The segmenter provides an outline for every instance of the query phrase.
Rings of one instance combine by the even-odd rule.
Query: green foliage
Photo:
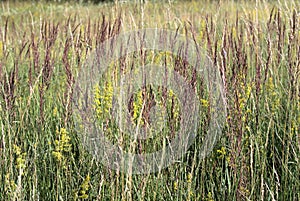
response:
[[[204,1],[177,1],[149,3],[144,5],[131,3],[94,5],[90,4],[54,4],[5,1],[1,4],[0,11],[0,200],[146,200],[300,200],[300,169],[299,160],[300,152],[299,131],[300,119],[299,66],[300,58],[299,5],[298,1],[221,1]],[[194,33],[195,39],[201,48],[205,49],[222,74],[226,92],[228,113],[222,137],[210,155],[202,161],[198,154],[205,134],[209,126],[210,106],[209,93],[204,90],[202,81],[198,76],[195,87],[201,108],[199,126],[196,141],[181,160],[158,173],[139,175],[129,175],[109,169],[96,160],[84,147],[80,135],[75,127],[72,115],[72,92],[79,71],[96,46],[104,40],[120,32],[147,27],[156,27],[174,30],[178,29],[180,33]],[[153,102],[165,112],[166,120],[163,131],[154,137],[139,144],[132,152],[150,152],[160,148],[178,128],[181,111],[175,92],[169,90],[163,96],[163,89],[147,86],[135,92],[128,108],[132,115],[132,121],[137,125],[144,126],[148,123],[147,110],[143,111],[143,106]],[[113,89],[116,85],[121,63],[129,68],[139,66],[141,61],[130,55],[124,63],[113,62],[109,75],[99,82],[99,86],[94,86],[95,102],[95,114],[101,124],[107,126],[107,136],[113,142],[126,149],[131,144],[128,135],[121,133],[115,125],[110,115],[112,104]],[[186,73],[186,79],[191,81],[191,75],[182,65],[182,61],[176,66],[174,56],[157,52],[145,52],[145,62],[153,62],[158,65],[167,62],[182,75]]]

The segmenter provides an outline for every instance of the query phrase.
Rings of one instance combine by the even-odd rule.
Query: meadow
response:
[[[146,3],[122,2],[93,4],[42,2],[15,2],[5,1],[0,3],[0,200],[207,200],[300,200],[300,90],[300,3],[293,0],[265,1],[202,0],[198,1],[150,1]],[[158,65],[169,65],[194,86],[199,102],[201,119],[198,123],[195,141],[176,163],[154,173],[132,174],[108,168],[86,149],[75,121],[73,100],[76,83],[87,62],[99,45],[114,36],[125,32],[147,28],[167,29],[190,37],[208,56],[222,78],[226,103],[226,119],[222,128],[222,135],[209,155],[204,158],[198,157],[202,142],[209,126],[211,110],[210,92],[206,90],[200,77],[195,77],[185,60],[168,53],[149,51],[130,54],[110,64],[110,68],[97,85],[93,87],[95,117],[104,130],[108,140],[130,152],[145,153],[162,148],[167,139],[172,139],[180,127],[180,120],[183,112],[176,93],[171,90],[147,85],[137,90],[132,96],[128,107],[133,125],[146,126],[149,122],[149,110],[143,108],[154,103],[165,111],[164,130],[149,140],[139,141],[132,151],[129,137],[116,128],[112,116],[112,97],[119,75],[143,64],[152,62]]]

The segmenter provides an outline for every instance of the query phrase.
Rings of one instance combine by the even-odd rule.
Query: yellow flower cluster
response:
[[[89,190],[90,182],[90,178],[89,174],[88,174],[81,185],[80,186],[79,195],[78,193],[78,198],[83,199],[87,199],[88,197],[87,191]]]
[[[278,96],[278,93],[276,91],[273,79],[274,78],[270,77],[267,82],[266,85],[266,90],[267,94],[269,97],[271,101],[271,110],[274,115],[276,109],[280,106],[280,100]]]
[[[247,84],[246,87],[242,82],[241,85],[241,89],[244,91],[243,94],[241,93],[238,94],[239,102],[239,106],[242,111],[245,107],[245,105],[247,101],[251,94],[252,88],[254,84],[254,83]]]
[[[95,107],[97,117],[101,119],[101,118],[106,117],[109,115],[110,110],[112,107],[113,89],[112,83],[110,82],[106,82],[105,86],[100,89],[100,88],[97,84],[94,88],[94,109]]]
[[[214,201],[213,197],[211,192],[209,192],[205,200],[208,201]]]
[[[56,106],[53,110],[53,116],[56,117],[58,112],[58,110]]]
[[[203,107],[208,108],[209,107],[209,103],[208,100],[204,99],[200,99],[200,102]]]
[[[217,150],[217,153],[220,155],[217,157],[221,158],[224,158],[225,157],[227,152],[226,151],[225,147],[222,146],[221,149]]]
[[[14,180],[10,178],[10,174],[9,173],[5,175],[5,192],[10,193],[16,192],[15,191],[17,187],[17,186]]]
[[[190,198],[194,196],[194,193],[191,189],[188,193]]]
[[[187,183],[192,183],[192,173],[188,173],[187,178]]]
[[[133,102],[133,122],[134,122],[138,125],[143,125],[142,118],[140,118],[141,113],[142,115],[143,105],[143,97],[142,90],[140,90],[137,94],[136,100],[134,101]],[[138,123],[139,118],[140,120]]]
[[[176,181],[173,183],[173,187],[176,192],[178,189],[178,182]]]
[[[237,93],[238,97],[238,106],[240,111],[242,111],[242,122],[246,122],[246,120],[247,114],[251,113],[251,110],[249,109],[247,109],[246,104],[251,95],[252,90],[254,86],[254,82],[248,83],[246,85],[242,82],[240,83],[241,89],[241,91]]]
[[[70,152],[72,148],[72,143],[71,145],[70,140],[71,140],[69,134],[65,128],[61,128],[60,131],[58,131],[56,132],[58,139],[56,139],[54,143],[55,145],[55,151],[52,152],[52,155],[59,161],[61,161],[64,157],[64,153],[66,153]]]
[[[27,166],[25,166],[26,158],[25,160],[26,156],[26,152],[23,152],[22,154],[21,149],[19,146],[15,145],[13,145],[14,152],[16,155],[16,164],[18,169],[23,169]]]
[[[267,82],[266,84],[267,90],[268,91],[270,95],[275,96],[276,96],[276,93],[274,89],[275,87],[274,86],[273,79],[274,78],[270,77]]]

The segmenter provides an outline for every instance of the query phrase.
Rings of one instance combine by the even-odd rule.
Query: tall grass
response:
[[[1,4],[0,13],[0,177],[0,200],[71,200],[75,199],[102,200],[300,200],[299,164],[300,146],[299,126],[300,122],[300,96],[299,91],[300,59],[299,3],[292,1],[267,2],[263,1],[250,2],[246,1],[195,1],[182,3],[178,2],[137,4],[105,4],[97,6],[88,5],[11,3],[5,2]],[[183,158],[175,164],[157,173],[140,175],[129,175],[109,169],[99,163],[84,147],[79,134],[75,129],[72,117],[72,98],[77,76],[87,59],[99,44],[115,34],[147,27],[165,28],[193,35],[198,45],[205,49],[222,76],[227,100],[227,115],[222,137],[210,155],[202,161],[198,156],[202,139],[208,126],[207,120],[202,120],[195,142]],[[134,115],[134,104],[138,108],[139,96],[151,103],[152,91],[146,88],[134,95],[131,110]],[[175,121],[176,98],[164,95],[172,103],[166,106],[169,116],[168,123],[170,129]],[[163,54],[147,52],[145,58],[157,58],[159,64],[174,59]],[[204,119],[209,119],[208,99],[205,93],[200,95]],[[151,151],[153,145],[159,145],[160,141],[152,141],[140,145],[140,151]],[[99,83],[99,93],[109,89],[107,83],[116,81],[107,79]],[[186,66],[179,61],[177,65],[179,73]],[[162,93],[161,89],[153,89],[156,98]],[[201,89],[201,81],[197,79],[196,88]],[[121,62],[113,64],[117,70]],[[146,124],[147,118],[146,113],[142,119]]]

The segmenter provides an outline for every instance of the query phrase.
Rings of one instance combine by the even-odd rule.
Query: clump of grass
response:
[[[232,200],[299,200],[299,157],[300,153],[299,130],[300,119],[299,70],[300,56],[299,3],[294,1],[263,2],[201,1],[184,2],[134,4],[72,5],[47,4],[13,3],[3,2],[0,11],[0,191],[0,200],[35,200],[39,199],[60,200],[80,199],[101,200]],[[111,116],[111,107],[112,89],[117,81],[118,75],[130,71],[131,67],[152,62],[158,65],[170,65],[189,82],[199,97],[201,120],[195,142],[184,156],[176,163],[158,173],[139,175],[130,175],[109,169],[101,164],[83,147],[80,136],[75,127],[72,117],[72,99],[77,76],[86,60],[101,42],[124,31],[147,27],[167,28],[190,35],[198,45],[206,51],[221,74],[225,92],[227,115],[222,137],[210,155],[203,160],[199,159],[199,151],[209,125],[211,103],[202,79],[194,74],[192,67],[184,59],[184,49],[177,53],[181,58],[167,53],[146,51],[129,55],[112,64],[111,75],[103,78],[96,87],[96,111],[100,122],[105,123],[112,142],[119,143],[122,148],[130,147],[130,139],[116,128],[112,121],[107,123]],[[145,85],[134,94],[128,108],[132,122],[144,128],[152,121],[149,117],[150,109],[154,105],[165,109],[164,130],[156,138],[138,141],[132,152],[143,153],[159,149],[166,137],[173,138],[179,126],[181,110],[175,92],[167,89]]]

